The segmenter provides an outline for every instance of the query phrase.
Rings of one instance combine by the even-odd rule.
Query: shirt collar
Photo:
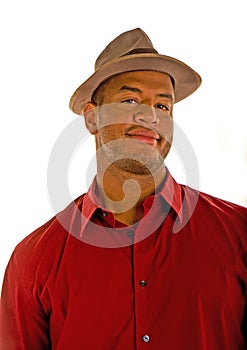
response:
[[[162,187],[157,195],[162,197],[169,205],[169,206],[173,208],[178,216],[180,221],[182,221],[183,211],[183,187],[175,181],[175,180],[172,176],[167,168],[166,169],[166,177]]]
[[[95,193],[96,189],[96,177],[95,177],[87,193],[85,194],[81,209],[82,214],[81,227],[80,232],[80,236],[82,235],[85,228],[88,222],[91,218],[97,209],[102,209],[102,208],[99,203]]]
[[[183,195],[182,186],[176,182],[174,178],[171,175],[168,169],[166,167],[166,177],[164,182],[159,192],[155,196],[151,196],[146,199],[153,197],[160,197],[164,199],[168,204],[175,211],[181,223],[182,219],[182,207]],[[97,209],[105,210],[100,204],[95,193],[96,189],[96,177],[92,183],[87,193],[85,194],[81,210],[82,210],[83,218],[82,222],[81,231],[82,232],[90,219]]]

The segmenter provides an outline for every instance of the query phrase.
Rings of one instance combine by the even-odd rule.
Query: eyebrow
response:
[[[125,90],[134,92],[139,93],[141,94],[142,92],[139,88],[127,86],[128,85],[125,85],[121,87],[120,90],[121,91],[125,91]]]
[[[138,88],[125,85],[123,85],[120,89],[120,91],[129,91],[142,94],[142,91]],[[162,93],[158,94],[157,93],[157,97],[161,97],[170,99],[172,102],[173,100],[174,99],[172,94]]]

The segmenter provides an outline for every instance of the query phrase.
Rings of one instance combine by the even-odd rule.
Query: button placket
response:
[[[150,340],[150,336],[146,334],[144,336],[143,334],[142,340],[146,343],[148,343]]]
[[[135,231],[132,229],[130,229],[127,233],[128,237],[133,238],[134,237]]]
[[[133,246],[134,250],[135,284],[135,299],[136,321],[136,338],[140,340],[137,341],[138,346],[140,346],[140,350],[144,345],[144,343],[149,343],[151,337],[149,333],[150,319],[149,320],[150,305],[150,301],[149,296],[150,292],[148,286],[149,288],[149,269],[148,271],[149,263],[146,257],[146,252],[149,248],[149,244],[143,241]],[[136,234],[137,238],[139,233],[138,231],[139,227],[138,227],[135,234]]]
[[[139,284],[141,287],[145,287],[147,284],[148,283],[144,280],[140,280]]]

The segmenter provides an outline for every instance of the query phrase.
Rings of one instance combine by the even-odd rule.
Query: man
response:
[[[173,104],[187,97],[199,87],[201,80],[198,74],[182,62],[170,57],[158,54],[147,35],[140,29],[134,29],[119,36],[108,45],[96,61],[95,73],[75,91],[70,102],[70,108],[78,115],[84,114],[86,126],[95,137],[97,154],[97,174],[88,192],[74,201],[64,210],[24,239],[16,248],[7,267],[2,292],[1,315],[1,349],[114,350],[150,349],[193,350],[247,350],[246,336],[247,244],[247,209],[178,184],[163,163],[170,149],[172,140],[172,116]]]

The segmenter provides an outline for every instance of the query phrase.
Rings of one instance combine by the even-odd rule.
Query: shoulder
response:
[[[198,190],[189,186],[179,183],[173,178],[169,172],[168,172],[166,184],[168,187],[173,189],[173,202],[177,202],[177,207],[180,207],[180,218],[182,214],[186,214],[186,223],[193,215],[193,219],[201,219],[207,220],[209,224],[215,218],[229,220],[240,220],[240,222],[247,222],[247,208],[238,204],[219,198],[215,196]],[[163,189],[167,191],[165,186]]]
[[[195,200],[197,205],[206,207],[209,209],[218,211],[222,212],[231,212],[242,213],[246,215],[247,211],[247,207],[226,200],[212,195],[201,191],[199,191],[191,187],[183,185],[180,185],[184,194],[185,199],[189,200],[187,201]]]
[[[61,257],[64,252],[67,243],[71,238],[70,227],[78,223],[75,213],[77,213],[77,218],[80,211],[80,207],[83,201],[83,195],[72,202],[63,210],[57,214],[48,221],[28,235],[20,242],[18,243],[13,252],[8,265],[8,269],[15,270],[25,282],[26,279],[30,281],[30,276],[33,275],[33,276],[39,272],[44,276],[49,273],[50,269],[61,260]]]
[[[187,186],[182,185],[184,195],[183,202],[183,208],[186,213],[189,213],[191,218],[196,222],[204,223],[203,225],[211,228],[224,227],[227,229],[247,233],[247,208],[238,204],[222,199],[204,192],[198,191],[194,189]]]
[[[217,212],[220,216],[220,213],[230,216],[237,216],[241,217],[246,220],[247,220],[247,208],[238,204],[219,198],[209,194],[203,192],[199,192],[199,198],[200,202],[199,203],[200,205],[211,209],[211,210]]]

